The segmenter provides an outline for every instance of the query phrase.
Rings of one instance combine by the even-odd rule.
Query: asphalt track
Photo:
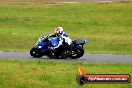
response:
[[[0,59],[13,60],[42,60],[55,61],[62,62],[60,61],[73,62],[79,62],[94,63],[127,63],[132,64],[132,55],[120,55],[104,54],[86,54],[82,57],[78,59],[68,59],[70,58],[64,59],[53,59],[43,56],[45,57],[39,58],[34,58],[30,56],[29,52],[0,52]]]

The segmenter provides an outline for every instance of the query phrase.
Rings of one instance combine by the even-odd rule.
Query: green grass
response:
[[[47,2],[47,1],[54,1],[54,0],[1,0],[1,2],[39,2],[42,1],[45,2],[46,1]],[[55,1],[56,1],[56,0]]]
[[[59,2],[72,1],[70,2],[77,1],[82,1],[80,0],[0,0],[0,2]]]
[[[0,60],[0,88],[107,88],[105,87],[110,88],[131,88],[132,86],[131,82],[130,84],[87,84],[83,86],[78,85],[76,82],[76,76],[78,73],[78,68],[81,67],[85,68],[88,75],[89,74],[128,74],[132,75],[132,65],[130,64],[93,64],[78,62],[73,63],[65,62],[60,62],[42,61],[23,61],[11,60],[13,61],[5,60]]]
[[[64,2],[68,1],[72,2],[76,1],[74,2],[80,1],[82,0],[1,0],[0,2]],[[124,0],[124,1],[128,1],[127,0]],[[132,0],[128,0],[129,1],[130,1]]]
[[[57,26],[63,26],[65,31],[72,39],[83,38],[87,39],[88,43],[85,47],[86,52],[89,53],[100,53],[121,54],[132,54],[132,16],[132,3],[128,2],[130,3],[88,3],[74,4],[52,5],[0,5],[0,51],[29,51],[35,44],[37,40],[40,36],[49,34],[54,33],[54,28]]]

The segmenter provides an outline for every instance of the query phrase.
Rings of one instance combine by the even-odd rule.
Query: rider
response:
[[[55,33],[48,36],[49,37],[58,37],[59,41],[58,45],[54,46],[55,47],[50,47],[50,49],[57,49],[59,46],[64,44],[67,48],[70,52],[71,51],[71,47],[72,41],[68,36],[63,30],[63,27],[56,27],[55,29]]]

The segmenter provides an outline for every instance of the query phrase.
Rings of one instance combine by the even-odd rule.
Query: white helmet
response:
[[[63,27],[56,27],[55,29],[55,33],[58,35],[62,35],[63,31]]]

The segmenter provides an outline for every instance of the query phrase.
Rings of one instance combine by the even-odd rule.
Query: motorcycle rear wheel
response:
[[[75,50],[73,50],[73,53],[70,57],[70,58],[75,59],[82,57],[84,54],[84,49],[83,48],[79,48]]]

